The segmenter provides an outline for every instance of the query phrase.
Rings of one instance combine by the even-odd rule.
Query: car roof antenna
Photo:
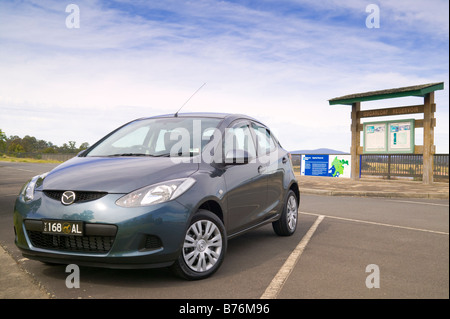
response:
[[[204,83],[189,97],[186,101],[178,110],[174,115],[174,117],[178,117],[178,114],[179,112],[190,100],[205,84],[206,86],[206,82]]]

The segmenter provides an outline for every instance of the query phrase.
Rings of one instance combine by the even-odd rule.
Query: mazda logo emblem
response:
[[[76,198],[76,196],[75,192],[71,191],[65,191],[62,195],[61,199],[61,203],[65,205],[69,205],[73,204]]]

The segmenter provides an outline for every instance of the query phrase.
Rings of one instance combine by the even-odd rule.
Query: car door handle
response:
[[[263,171],[263,167],[261,164],[258,168],[258,172],[260,175]]]
[[[287,157],[283,157],[282,159],[282,163],[285,164],[286,164],[288,160]]]

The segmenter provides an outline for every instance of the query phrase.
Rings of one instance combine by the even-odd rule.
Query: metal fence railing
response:
[[[291,154],[291,159],[294,171],[296,174],[300,174],[301,170],[301,155],[299,154]]]
[[[449,154],[435,154],[434,157],[434,169],[433,173],[434,179],[445,179],[448,183],[449,179]]]
[[[419,154],[391,154],[387,155],[365,154],[360,156],[360,176],[380,176],[389,179],[393,177],[410,177],[420,181],[423,176],[423,155]],[[433,176],[434,180],[449,180],[449,154],[434,154],[434,163]]]

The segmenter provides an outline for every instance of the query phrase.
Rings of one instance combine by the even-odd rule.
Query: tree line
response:
[[[12,135],[8,137],[0,128],[0,155],[3,154],[11,156],[18,156],[25,153],[30,154],[43,154],[41,153],[52,154],[61,153],[66,154],[73,153],[77,153],[88,148],[89,144],[84,142],[78,148],[75,141],[69,141],[61,146],[54,145],[52,142],[37,139],[36,137],[27,135],[22,138],[16,135]]]

